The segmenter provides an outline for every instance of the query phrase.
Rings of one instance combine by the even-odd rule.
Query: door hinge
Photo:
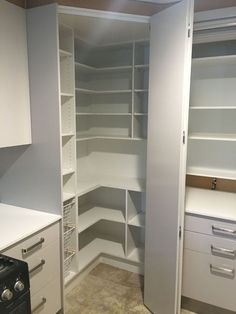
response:
[[[183,144],[185,144],[186,140],[185,130],[184,132],[183,130]]]
[[[182,236],[182,228],[183,227],[179,226],[179,236],[180,240]]]

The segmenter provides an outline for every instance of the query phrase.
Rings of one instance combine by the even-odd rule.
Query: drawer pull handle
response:
[[[25,255],[29,253],[33,250],[38,246],[42,244],[45,240],[42,236],[39,241],[31,246],[25,249],[22,249],[22,255]]]
[[[222,234],[230,236],[236,236],[236,230],[225,228],[220,227],[212,226],[212,232],[218,234]]]
[[[213,273],[219,273],[219,274],[227,276],[234,277],[235,273],[235,270],[233,269],[227,268],[225,267],[215,266],[211,264],[210,265],[210,271]]]
[[[33,273],[35,271],[41,267],[45,264],[45,260],[43,258],[40,263],[31,269],[29,270],[29,274]]]
[[[35,307],[33,307],[35,308],[31,311],[34,312],[41,307],[47,302],[47,299],[44,297],[42,297],[42,299],[40,303]]]
[[[216,247],[212,245],[211,246],[211,251],[213,255],[222,255],[229,258],[235,258],[236,256],[236,250],[232,250],[223,248]]]

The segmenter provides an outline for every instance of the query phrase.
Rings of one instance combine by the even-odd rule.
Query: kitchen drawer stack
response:
[[[41,231],[16,245],[4,252],[4,254],[24,261],[28,263],[30,280],[31,305],[32,313],[42,314],[55,313],[61,309],[61,279],[59,275],[61,273],[60,256],[60,227],[59,223],[57,223]]]
[[[186,215],[185,224],[184,258],[183,281],[183,295],[187,297],[233,311],[236,311],[236,297],[235,299],[236,283],[235,273],[236,265],[236,223],[227,222],[222,220],[205,218],[193,215]]]

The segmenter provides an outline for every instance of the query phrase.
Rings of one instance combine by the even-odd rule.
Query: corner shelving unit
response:
[[[64,25],[60,25],[60,42],[61,106],[61,142],[62,168],[61,172],[63,188],[64,223],[65,271],[65,283],[69,282],[75,275],[83,271],[99,256],[114,258],[131,265],[142,273],[144,258],[145,202],[146,149],[148,102],[149,42],[145,40],[101,46],[93,45],[74,36],[74,30]]]
[[[201,56],[193,59],[192,66],[192,77],[190,101],[189,126],[188,161],[187,173],[193,175],[216,177],[235,180],[236,176],[236,164],[235,160],[236,148],[235,144],[236,140],[236,107],[235,103],[236,95],[236,55],[217,55],[211,56],[206,48],[206,56]],[[219,53],[223,50],[219,49]]]

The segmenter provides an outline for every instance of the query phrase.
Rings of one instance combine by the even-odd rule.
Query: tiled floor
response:
[[[75,287],[66,297],[66,314],[146,314],[150,313],[143,304],[143,277],[136,274],[101,263],[89,273],[78,286]],[[191,314],[191,312],[183,310],[181,314]]]

